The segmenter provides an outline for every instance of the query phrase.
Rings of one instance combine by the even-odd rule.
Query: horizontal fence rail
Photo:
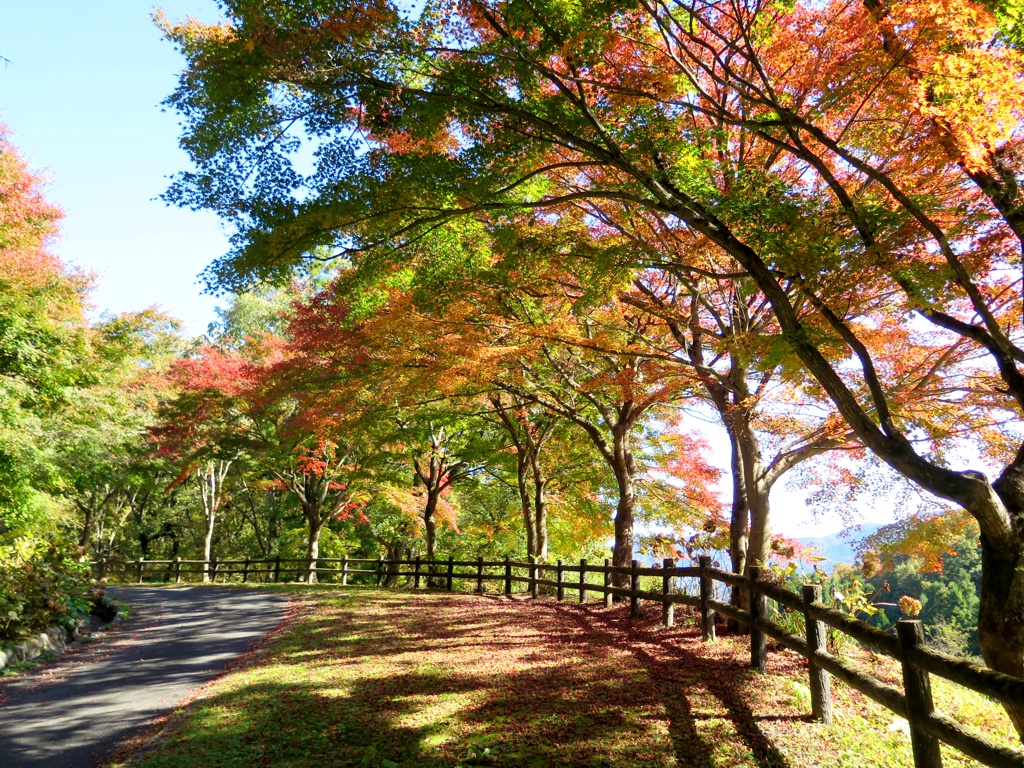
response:
[[[939,745],[942,741],[983,764],[1000,768],[1024,768],[1024,752],[996,742],[934,710],[929,675],[936,675],[1003,703],[1024,706],[1024,681],[927,648],[921,621],[907,618],[897,622],[895,636],[823,604],[820,585],[805,585],[801,595],[762,578],[761,569],[752,566],[748,577],[711,567],[711,557],[701,556],[698,567],[677,567],[673,560],[665,559],[660,567],[641,567],[635,559],[628,567],[582,561],[577,564],[528,562],[505,560],[429,560],[419,557],[393,560],[357,558],[252,558],[228,560],[142,560],[96,563],[97,576],[119,575],[143,584],[147,577],[175,583],[198,576],[211,582],[239,575],[243,584],[255,579],[277,583],[293,575],[295,581],[314,581],[325,575],[347,586],[352,578],[374,586],[394,585],[404,577],[415,590],[425,585],[453,592],[455,580],[472,584],[478,594],[485,594],[485,582],[496,581],[506,597],[522,584],[533,598],[544,588],[563,602],[567,592],[577,592],[579,603],[587,603],[590,593],[601,595],[605,606],[611,608],[615,596],[629,601],[631,617],[638,618],[643,600],[662,604],[662,626],[674,627],[674,606],[685,605],[699,610],[703,640],[715,640],[715,613],[742,623],[750,632],[751,668],[765,672],[768,638],[808,659],[812,717],[826,724],[832,724],[831,679],[833,675],[909,722],[915,768],[941,768]],[[902,691],[852,666],[827,651],[826,626],[845,634],[871,650],[901,662],[903,681]],[[768,600],[784,609],[804,616],[804,635],[794,634],[768,618]],[[716,582],[743,591],[747,610],[714,598]],[[676,588],[680,579],[695,579],[693,593]],[[660,583],[658,589],[641,589],[641,577]]]

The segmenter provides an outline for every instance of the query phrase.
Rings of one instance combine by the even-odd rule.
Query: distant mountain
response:
[[[861,526],[859,531],[849,534],[845,531],[840,531],[830,534],[814,537],[800,537],[795,540],[805,547],[814,547],[819,555],[826,558],[827,562],[819,564],[825,571],[831,572],[835,566],[841,563],[853,564],[856,558],[856,545],[863,539],[877,531],[882,525],[865,523]]]

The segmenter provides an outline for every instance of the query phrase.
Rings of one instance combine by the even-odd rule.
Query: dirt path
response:
[[[243,653],[284,619],[289,597],[280,594],[229,589],[123,587],[109,590],[113,596],[132,607],[130,621],[86,647],[81,647],[35,673],[0,682],[0,766],[7,768],[87,768],[115,751],[126,740],[217,676],[231,660]]]

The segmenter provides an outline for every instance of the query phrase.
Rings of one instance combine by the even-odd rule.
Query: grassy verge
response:
[[[254,665],[225,676],[180,720],[159,746],[131,762],[150,768],[281,766],[287,768],[338,766],[609,766],[912,766],[909,741],[901,720],[838,682],[834,687],[836,725],[826,727],[810,722],[805,662],[793,653],[772,653],[766,676],[748,671],[745,638],[724,638],[712,645],[702,644],[693,622],[683,619],[674,630],[660,629],[654,606],[632,625],[622,609],[457,595],[326,589],[302,593],[308,609]],[[978,696],[937,683],[936,701],[946,712],[1011,743],[1015,737],[1002,709]],[[972,765],[971,761],[947,750],[946,766]]]

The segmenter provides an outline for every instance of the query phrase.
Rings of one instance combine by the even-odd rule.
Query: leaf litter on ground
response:
[[[307,606],[254,663],[222,678],[185,714],[160,744],[134,759],[121,757],[112,764],[150,768],[282,766],[286,768],[480,766],[704,767],[735,766],[912,766],[908,732],[891,712],[834,680],[835,725],[822,726],[809,717],[806,661],[793,652],[775,649],[763,676],[749,669],[747,637],[726,636],[711,644],[702,643],[697,622],[680,610],[675,628],[659,627],[660,607],[647,606],[638,621],[629,621],[628,606],[580,605],[539,600],[426,592],[422,593],[352,589],[311,591],[299,597]],[[1015,739],[1007,717],[995,703],[936,681],[936,705],[997,739]],[[855,649],[849,655],[882,677],[898,676],[896,664]],[[971,766],[974,762],[944,747],[946,766]]]

